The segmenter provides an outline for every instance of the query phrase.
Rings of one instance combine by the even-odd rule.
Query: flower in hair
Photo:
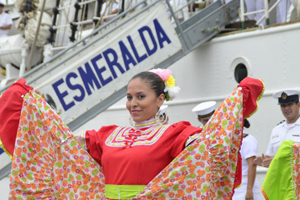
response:
[[[166,86],[170,88],[174,87],[175,85],[175,79],[171,74],[169,77],[165,82]]]
[[[180,90],[180,89],[176,84],[175,78],[172,75],[172,74],[171,70],[167,69],[163,69],[157,68],[159,69],[155,69],[149,70],[149,71],[156,74],[161,77],[165,84],[165,90],[164,88],[165,96],[166,101],[173,100],[178,94]]]
[[[171,70],[167,69],[163,69],[160,68],[156,69],[152,69],[148,71],[155,73],[159,76],[161,77],[164,82],[167,81],[167,80],[172,73]]]

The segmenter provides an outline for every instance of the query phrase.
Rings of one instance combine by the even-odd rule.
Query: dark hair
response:
[[[250,126],[250,122],[246,119],[244,119],[244,126],[245,128],[249,128]]]
[[[164,94],[165,84],[161,77],[156,74],[152,72],[151,72],[143,71],[145,72],[141,72],[132,77],[130,81],[132,81],[134,79],[139,78],[144,81],[148,83],[153,91],[155,92],[157,97],[162,94],[166,95]]]
[[[6,6],[2,3],[0,3],[0,7],[4,7]]]

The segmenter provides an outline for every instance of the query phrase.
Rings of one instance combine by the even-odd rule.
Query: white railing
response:
[[[269,4],[268,0],[263,0],[264,2],[264,9],[250,12],[245,12],[245,0],[240,0],[240,4],[241,14],[240,13],[241,20],[241,24],[243,29],[247,28],[246,27],[245,22],[246,15],[247,16],[255,14],[264,13],[266,14],[258,20],[256,24],[259,25],[262,21],[264,18],[266,21],[266,25],[270,25],[269,14],[271,12],[271,8],[269,11]],[[279,2],[283,0],[278,0]]]
[[[70,24],[76,25],[77,29],[75,37],[77,41],[81,39],[87,34],[85,32],[89,33],[89,31],[96,29],[99,25],[104,23],[117,16],[119,14],[113,12],[115,7],[119,7],[116,9],[121,10],[122,8],[122,2],[121,0],[118,2],[119,6],[113,5],[116,2],[113,0],[109,0],[104,3],[102,7],[101,15],[97,18],[96,9],[98,6],[97,0],[85,0],[77,4],[81,6],[81,8],[78,13],[78,20],[71,22],[70,18],[74,18],[74,15],[70,16],[70,13],[75,13],[74,9],[74,5],[70,5],[66,6],[61,4],[58,9],[60,13],[57,18],[57,24],[51,27],[57,31],[53,45],[54,46],[50,50],[57,52],[67,47],[69,42],[62,39],[71,34]],[[211,4],[210,0],[203,1],[187,0],[169,0],[170,4],[172,7],[176,16],[179,21],[187,20],[191,16],[200,11],[200,9],[193,10],[194,5],[197,5],[201,3],[205,3],[207,5]],[[140,4],[141,0],[125,0],[124,5],[124,11],[129,9],[139,4]],[[89,7],[96,7],[92,14]],[[146,5],[141,4],[135,9],[139,9]],[[151,3],[153,0],[148,0],[147,3]],[[90,16],[89,18],[85,18],[86,15]],[[93,23],[96,21],[98,23]],[[60,34],[57,33],[60,32]]]

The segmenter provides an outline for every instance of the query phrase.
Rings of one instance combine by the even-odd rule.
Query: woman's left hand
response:
[[[42,93],[37,89],[35,89],[35,91],[38,95],[42,96]]]
[[[253,195],[253,191],[251,190],[247,190],[246,197],[245,195],[245,200],[254,200]]]

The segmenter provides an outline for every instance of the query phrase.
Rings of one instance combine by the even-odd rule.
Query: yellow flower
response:
[[[166,86],[170,88],[174,87],[175,85],[175,80],[173,76],[171,74],[168,79],[166,81]]]

